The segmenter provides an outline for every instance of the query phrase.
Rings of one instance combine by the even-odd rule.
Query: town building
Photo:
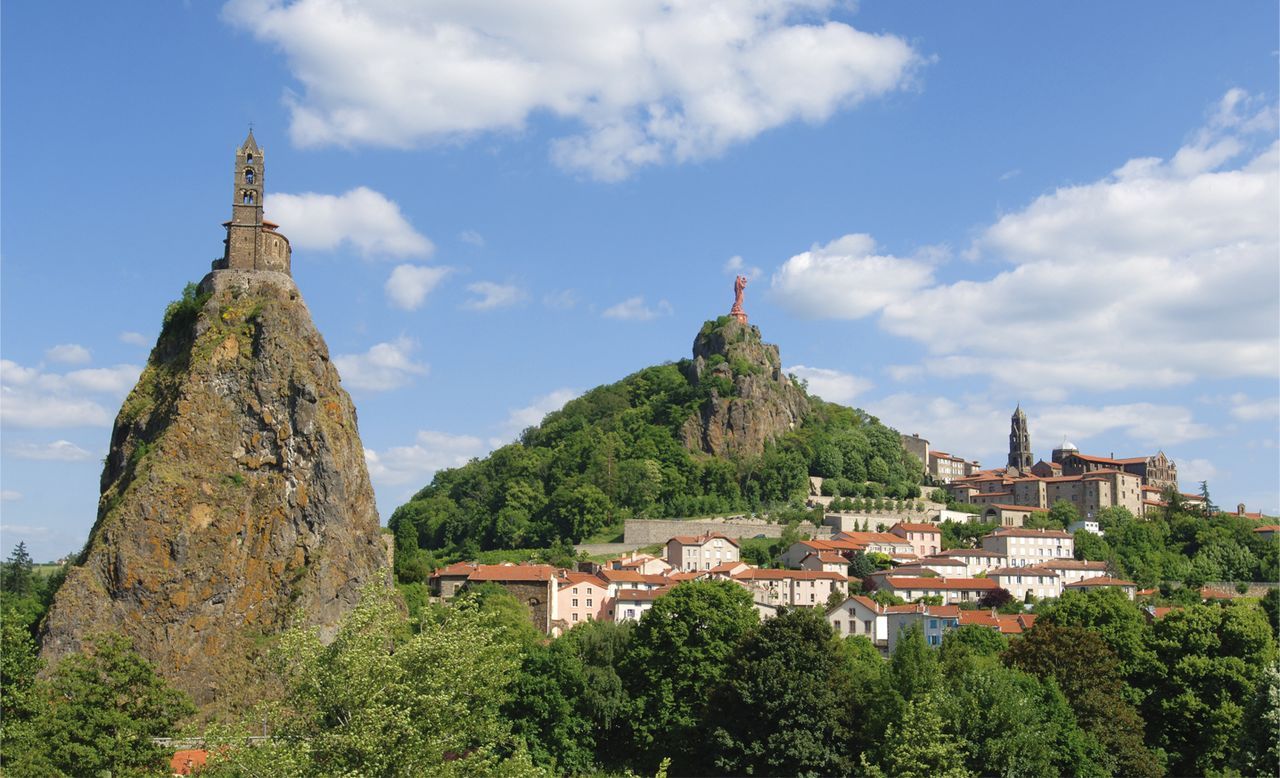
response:
[[[613,620],[618,622],[637,621],[651,608],[658,598],[669,592],[669,587],[651,590],[630,589],[619,591],[613,602]]]
[[[889,529],[889,534],[895,535],[906,540],[911,546],[912,553],[919,557],[938,553],[942,545],[942,530],[937,526],[932,524],[900,522]]]
[[[666,543],[666,561],[676,570],[689,571],[708,570],[722,563],[739,561],[739,546],[736,540],[719,533],[710,533],[699,536],[675,536]]]
[[[849,567],[849,560],[842,556],[833,552],[819,551],[821,552],[812,552],[801,561],[800,570],[814,570],[844,574],[847,574]]]
[[[609,620],[612,605],[609,584],[596,575],[577,572],[565,572],[560,575],[557,594],[559,620],[555,626],[562,630],[571,628],[577,624],[588,621]]]
[[[1116,588],[1121,589],[1131,601],[1136,597],[1137,586],[1136,582],[1113,578],[1109,576],[1100,576],[1082,580],[1067,584],[1064,588],[1083,591],[1095,589]]]
[[[550,565],[540,564],[520,564],[505,563],[498,565],[478,565],[468,578],[468,585],[490,582],[501,586],[527,609],[536,628],[545,634],[551,634],[555,622],[559,619],[558,603],[559,570]]]
[[[827,610],[827,619],[837,636],[846,637],[857,635],[866,637],[877,647],[884,649],[887,644],[887,620],[881,606],[866,596],[854,595],[845,599],[845,601]]]
[[[942,599],[943,604],[957,604],[963,602],[976,602],[984,595],[1001,587],[993,580],[989,578],[903,577],[887,576],[881,588],[910,602],[924,598],[936,596]]]
[[[937,484],[945,484],[957,479],[967,477],[980,470],[982,465],[976,460],[969,460],[940,451],[929,451],[926,472],[932,483]]]
[[[1006,567],[989,571],[988,577],[1010,593],[1015,599],[1025,600],[1028,593],[1038,599],[1059,597],[1061,593],[1061,579],[1056,571],[1043,567]]]
[[[957,627],[962,611],[958,606],[950,605],[939,606],[918,604],[919,605],[889,606],[885,608],[887,642],[885,649],[888,654],[892,653],[903,632],[914,625],[920,625],[926,644],[933,647],[940,646],[946,632]]]
[[[933,559],[940,558],[957,560],[966,564],[966,577],[975,577],[997,568],[1007,566],[1009,561],[1007,556],[987,549],[949,549],[941,552],[933,557],[920,561],[923,566],[931,566]]]
[[[982,548],[1005,558],[1008,565],[1013,567],[1034,566],[1050,561],[1073,558],[1074,544],[1072,534],[1058,530],[1001,527],[981,538]]]
[[[1053,571],[1058,574],[1061,584],[1065,585],[1088,579],[1106,575],[1108,571],[1107,562],[1070,559],[1054,559],[1056,560],[1041,563],[1038,567]]]
[[[809,570],[780,570],[751,568],[735,575],[732,579],[749,590],[756,602],[776,607],[825,607],[832,593],[848,594],[848,576],[841,573]]]

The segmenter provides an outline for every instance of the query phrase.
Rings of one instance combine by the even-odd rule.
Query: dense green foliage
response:
[[[396,537],[397,569],[401,581],[418,580],[426,573],[418,550],[438,552],[431,561],[453,556],[473,557],[482,550],[545,547],[560,539],[575,542],[624,519],[708,515],[785,505],[807,494],[808,475],[824,475],[878,496],[918,496],[922,464],[904,451],[897,433],[861,411],[810,398],[811,409],[801,425],[771,445],[759,457],[721,459],[691,450],[683,443],[681,428],[710,397],[711,384],[690,382],[686,365],[667,364],[643,369],[614,384],[594,388],[523,432],[520,439],[464,466],[441,471],[407,503],[396,509],[389,523]]]
[[[1183,582],[1190,588],[1197,588],[1207,581],[1280,581],[1280,539],[1263,539],[1253,532],[1258,522],[1233,515],[1175,508],[1155,510],[1140,520],[1123,507],[1100,510],[1097,519],[1106,537],[1099,537],[1086,532],[1076,532],[1076,558],[1110,562],[1119,576],[1127,577],[1146,587],[1169,581]]]
[[[106,634],[90,637],[83,652],[68,655],[53,670],[47,681],[39,680],[40,661],[26,627],[8,612],[0,626],[3,636],[0,652],[0,750],[6,775],[20,776],[139,775],[163,774],[171,752],[154,744],[151,738],[175,735],[175,724],[195,711],[186,696],[170,688],[132,648],[128,640],[117,635]]]

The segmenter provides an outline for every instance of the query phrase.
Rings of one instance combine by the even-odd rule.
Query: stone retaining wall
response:
[[[735,539],[750,538],[761,536],[773,538],[780,537],[786,525],[770,523],[761,520],[741,518],[737,519],[666,520],[627,520],[624,525],[624,543],[643,545],[667,542],[672,536],[683,535],[695,536],[711,532],[716,532]],[[798,525],[799,532],[815,538],[829,538],[832,532],[830,527],[816,527],[806,521]]]

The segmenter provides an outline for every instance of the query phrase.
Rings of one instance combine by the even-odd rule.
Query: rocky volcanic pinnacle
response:
[[[163,330],[146,367],[118,415],[102,477],[98,517],[85,551],[56,597],[43,628],[43,657],[49,661],[78,648],[86,635],[109,630],[125,632],[158,670],[206,710],[230,706],[254,675],[255,655],[267,638],[298,619],[328,632],[356,601],[361,585],[379,576],[388,563],[352,405],[292,278],[278,272],[219,270],[202,280],[199,297],[170,307]]]
[[[710,397],[682,428],[682,437],[687,446],[718,456],[759,455],[766,444],[799,425],[808,411],[809,404],[804,392],[783,374],[777,345],[763,343],[759,329],[728,316],[705,324],[693,344],[693,358],[686,370],[687,378],[696,385],[711,384]]]

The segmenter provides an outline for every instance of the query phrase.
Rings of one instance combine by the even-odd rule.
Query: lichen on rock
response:
[[[299,621],[331,632],[366,582],[385,573],[386,554],[352,404],[293,280],[282,272],[219,270],[210,274],[166,313],[165,325],[145,368],[117,417],[102,475],[98,516],[85,548],[57,595],[43,626],[42,653],[49,660],[78,649],[84,637],[100,630],[122,631],[172,683],[188,692],[205,711],[230,709],[252,700],[251,682],[263,639]]]

